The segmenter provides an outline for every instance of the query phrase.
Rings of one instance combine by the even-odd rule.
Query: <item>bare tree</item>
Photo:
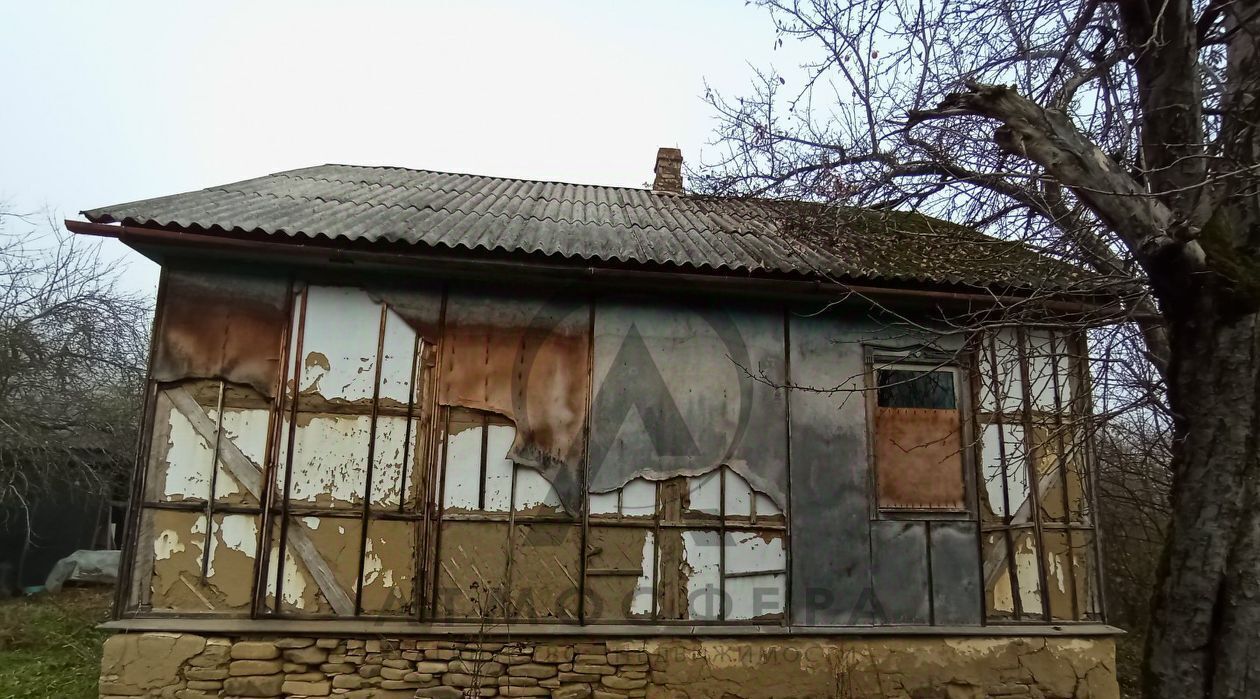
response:
[[[1030,244],[1093,271],[1092,288],[1121,298],[1125,316],[1139,329],[1150,372],[1131,360],[1125,383],[1166,390],[1171,420],[1172,514],[1147,644],[1144,683],[1149,698],[1232,697],[1253,695],[1260,654],[1260,439],[1260,150],[1260,0],[996,0],[852,0],[759,0],[773,18],[779,42],[796,41],[813,56],[798,74],[759,73],[750,95],[735,99],[707,94],[720,119],[721,158],[696,177],[702,190],[924,211]]]
[[[78,486],[99,488],[120,474],[132,458],[148,337],[149,300],[118,287],[125,268],[102,257],[98,245],[88,244],[61,231],[55,223],[0,210],[0,505],[19,510],[51,489]]]

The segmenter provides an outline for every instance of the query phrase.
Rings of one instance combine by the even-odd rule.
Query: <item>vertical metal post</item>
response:
[[[364,582],[365,560],[372,501],[372,482],[374,471],[376,437],[379,418],[379,399],[386,329],[389,309],[385,303],[381,303],[374,376],[374,381],[370,417],[365,479],[360,520],[360,539],[355,593],[354,616],[359,616],[362,611],[362,595]]]
[[[280,538],[277,545],[277,572],[275,602],[275,612],[281,612],[283,607],[283,589],[287,535],[289,523],[288,511],[292,481],[292,471],[296,439],[297,417],[301,393],[302,357],[306,316],[308,307],[309,289],[303,289],[295,347],[293,373],[293,387],[288,429],[283,490],[280,499]],[[269,526],[271,523],[270,508],[266,514]]]
[[[1009,481],[1010,475],[1007,455],[1004,413],[1005,413],[1005,402],[996,351],[996,333],[988,333],[988,341],[990,358],[992,394],[994,402],[993,423],[997,428],[999,459],[1002,475],[1003,514],[1002,519],[1003,528],[999,533],[1003,538],[1007,554],[1006,564],[1011,592],[1014,618],[1019,619],[1023,617],[1022,602],[1018,582],[1018,573],[1015,562],[1015,552],[1012,529],[1012,511],[1009,490]],[[982,583],[987,590],[987,582],[982,578]],[[985,608],[987,613],[987,600]]]
[[[792,565],[793,548],[792,543],[792,432],[793,426],[791,408],[792,383],[791,360],[790,309],[785,305],[782,309],[784,338],[784,397],[785,443],[785,456],[786,460],[785,475],[786,485],[783,511],[784,523],[785,570],[784,575],[784,610],[782,624],[790,627],[794,620],[792,608],[792,584],[793,580]],[[756,510],[755,506],[756,498],[754,494],[752,512],[755,516]]]
[[[972,427],[970,448],[972,456],[972,468],[976,490],[973,498],[976,504],[975,510],[977,565],[976,572],[980,581],[978,600],[981,625],[988,625],[989,621],[987,610],[987,585],[984,573],[985,544],[984,517],[980,502],[981,489],[986,489],[985,501],[988,500],[983,461],[983,435],[986,425],[981,423],[980,417],[983,387],[981,368],[983,364],[981,358],[985,352],[984,342],[985,334],[982,329],[970,336],[967,342],[968,364],[968,403]]]
[[[426,398],[426,454],[418,502],[423,514],[423,535],[419,541],[421,563],[418,578],[418,592],[417,615],[432,617],[436,604],[436,592],[431,583],[435,581],[439,555],[437,535],[443,496],[439,489],[446,454],[447,412],[441,407],[439,399],[445,338],[445,328],[448,291],[448,285],[444,285],[442,291],[431,375],[427,378],[430,393]]]
[[[581,495],[579,516],[581,520],[579,567],[578,621],[580,625],[586,623],[586,608],[589,535],[589,477],[590,439],[592,416],[594,385],[595,339],[595,297],[588,297],[587,362],[586,368],[588,387],[585,404],[586,417],[583,427],[583,456],[581,464]],[[623,489],[618,489],[618,514],[622,509],[622,496]]]
[[[450,407],[442,407],[439,415],[436,410],[433,417],[435,434],[440,430],[440,444],[435,444],[435,448],[440,448],[440,458],[436,460],[430,482],[436,497],[430,502],[432,521],[432,569],[427,577],[427,583],[430,589],[429,610],[431,618],[436,617],[440,591],[439,585],[441,570],[441,545],[448,450],[448,444],[450,436]],[[434,402],[435,406],[440,405],[439,397],[444,358],[447,350],[447,315],[450,291],[449,284],[444,286],[439,322],[439,342],[436,360],[437,365]]]
[[[1024,326],[1017,326],[1016,331],[1018,356],[1020,368],[1025,451],[1025,464],[1028,477],[1030,497],[1030,515],[1033,521],[1033,533],[1036,543],[1037,568],[1043,619],[1049,622],[1050,616],[1048,579],[1045,562],[1046,555],[1041,506],[1039,469],[1035,458],[1035,426],[1032,415],[1033,405],[1031,395],[1030,374],[1028,360],[1027,334]]]
[[[150,543],[138,541],[144,509],[143,505],[148,479],[148,466],[150,459],[153,423],[155,419],[158,394],[157,385],[152,378],[152,368],[158,345],[162,342],[161,330],[168,282],[168,271],[163,267],[160,273],[155,305],[154,318],[152,323],[144,384],[144,399],[141,428],[138,432],[129,495],[125,517],[119,576],[111,615],[113,619],[120,619],[135,606],[139,606],[140,587],[135,579],[135,560],[138,547]]]
[[[1085,453],[1083,464],[1085,471],[1085,482],[1090,487],[1085,494],[1085,501],[1090,517],[1089,521],[1094,557],[1093,575],[1099,616],[1104,622],[1107,617],[1107,602],[1102,563],[1102,527],[1097,505],[1094,499],[1098,491],[1096,470],[1094,466],[1096,462],[1096,451],[1095,438],[1092,424],[1088,424],[1083,427],[1084,433],[1082,437]],[[1093,415],[1092,382],[1089,364],[1089,348],[1087,334],[1082,331],[1077,334],[1075,343],[1079,354],[1076,369],[1078,380],[1077,394],[1081,399],[1081,420],[1092,423]]]
[[[512,594],[513,586],[512,579],[515,545],[515,505],[517,478],[517,467],[513,462],[509,491],[508,530],[504,578],[505,598],[503,608],[504,619],[509,622],[515,619],[516,610],[512,603]]]
[[[661,602],[662,582],[662,573],[660,564],[661,532],[661,514],[662,510],[661,485],[664,481],[652,481],[654,488],[654,516],[653,543],[653,576],[654,580],[652,592],[653,597],[652,616],[653,621],[659,620]]]
[[[719,480],[719,602],[718,619],[724,621],[727,615],[725,590],[726,584],[726,511],[725,504],[726,496],[726,466],[720,465],[717,471]],[[755,491],[751,491],[750,500],[755,504],[756,496]]]
[[[405,422],[403,452],[398,486],[399,498],[397,512],[402,515],[405,511],[408,492],[407,483],[411,467],[410,462],[413,457],[411,451],[413,435],[413,425],[420,355],[423,350],[423,345],[420,335],[416,333],[413,343],[410,376],[408,384],[408,398]],[[413,485],[417,481],[413,478]]]
[[[210,460],[210,470],[209,494],[206,501],[206,538],[203,547],[200,578],[201,583],[205,584],[207,577],[214,532],[214,507],[217,489],[218,463],[222,437],[222,429],[225,393],[225,381],[221,379],[218,382],[218,390],[215,425],[215,437]]]
[[[479,479],[478,490],[478,510],[485,512],[487,468],[488,436],[489,426],[488,413],[481,411],[481,434]]]
[[[410,379],[408,386],[408,399],[403,456],[400,472],[398,514],[404,514],[409,497],[425,512],[423,508],[424,489],[421,484],[427,470],[423,465],[417,470],[413,465],[413,460],[421,460],[421,464],[427,464],[430,444],[426,438],[424,455],[417,449],[414,457],[411,452],[412,438],[419,438],[420,430],[416,430],[413,437],[414,412],[421,353],[426,349],[418,332],[413,343]],[[423,544],[427,530],[425,519],[416,519],[411,522],[412,548],[412,593],[411,610],[418,620],[420,614],[425,566]],[[409,474],[411,478],[412,488],[407,487]]]
[[[258,534],[256,544],[250,617],[256,618],[264,613],[271,544],[272,527],[270,513],[275,495],[275,475],[277,458],[289,369],[290,344],[294,339],[293,331],[295,306],[295,281],[290,277],[287,293],[285,312],[286,323],[280,341],[280,367],[275,379],[271,404],[268,411],[267,437],[262,464],[262,489],[258,496],[259,512]]]
[[[1073,550],[1073,537],[1070,486],[1068,475],[1068,446],[1064,436],[1063,403],[1060,386],[1061,371],[1059,366],[1058,337],[1052,328],[1048,333],[1053,394],[1057,455],[1065,530],[1067,551],[1066,552],[1071,603],[1071,618],[1075,620],[1083,617],[1080,604],[1075,561]]]
[[[433,547],[434,563],[431,578],[431,615],[435,616],[437,611],[441,565],[441,541],[444,506],[444,493],[446,482],[446,464],[448,457],[447,445],[450,433],[450,409],[443,409],[441,457],[435,470],[436,487],[435,516],[433,539]]]
[[[929,619],[927,624],[931,625],[935,625],[935,587],[933,570],[932,551],[932,522],[930,519],[923,522],[925,529],[925,549],[926,563]]]

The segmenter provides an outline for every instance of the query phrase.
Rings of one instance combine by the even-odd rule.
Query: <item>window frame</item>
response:
[[[871,520],[912,521],[976,521],[975,449],[976,445],[972,393],[973,359],[969,351],[947,352],[932,349],[914,348],[895,349],[864,344],[864,392],[866,420],[866,452],[869,478],[868,497]],[[876,418],[878,411],[878,371],[887,369],[917,371],[947,371],[953,376],[956,408],[959,414],[960,462],[963,491],[963,506],[959,508],[897,508],[881,507],[879,500],[879,466],[876,459]]]

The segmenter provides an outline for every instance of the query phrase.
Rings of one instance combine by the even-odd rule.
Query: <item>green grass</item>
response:
[[[99,587],[83,588],[66,587],[60,595],[43,595],[24,599],[0,601],[0,699],[94,699],[98,696],[97,687],[102,642],[107,635],[94,627],[108,618],[113,589]]]

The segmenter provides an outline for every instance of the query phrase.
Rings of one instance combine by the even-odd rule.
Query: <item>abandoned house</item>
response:
[[[1025,247],[915,214],[684,194],[679,151],[662,148],[652,189],[601,187],[393,168],[324,165],[176,195],[91,210],[67,225],[76,233],[117,238],[162,265],[145,411],[112,636],[106,643],[100,689],[104,696],[591,697],[1115,697],[1113,629],[1105,624],[1090,476],[1090,374],[1082,330],[1037,320],[1036,307],[1085,308],[1069,294],[1083,273]],[[1007,319],[982,326],[951,321],[962,316]],[[1022,298],[1035,310],[1003,315]]]

